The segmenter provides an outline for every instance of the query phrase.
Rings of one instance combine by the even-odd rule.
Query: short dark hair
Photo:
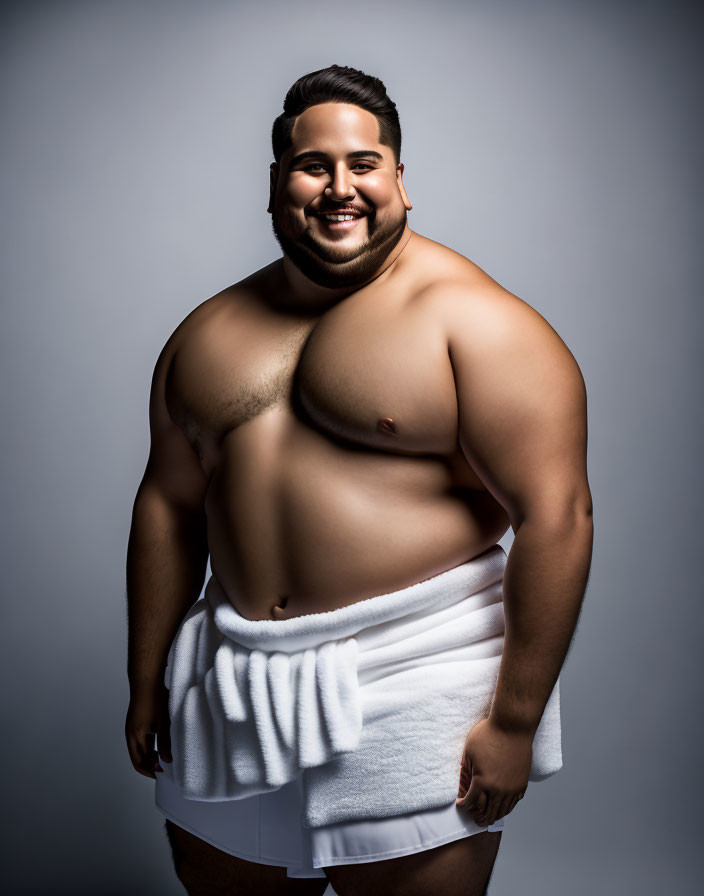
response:
[[[275,119],[272,129],[272,147],[276,163],[280,162],[282,154],[292,145],[291,134],[295,118],[311,106],[322,103],[338,102],[355,104],[375,115],[379,124],[379,142],[392,149],[396,165],[400,163],[401,145],[401,128],[396,107],[387,94],[385,85],[381,80],[351,67],[332,65],[326,68],[306,74],[297,80],[287,92],[283,106],[283,112]]]

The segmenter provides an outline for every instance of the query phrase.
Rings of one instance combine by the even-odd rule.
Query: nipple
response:
[[[388,417],[385,417],[378,420],[377,427],[377,431],[378,431],[386,435],[396,436],[396,427],[392,418]]]

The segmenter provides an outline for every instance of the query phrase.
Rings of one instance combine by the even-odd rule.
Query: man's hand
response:
[[[461,764],[460,783],[456,805],[467,807],[473,819],[482,827],[490,825],[511,812],[526,790],[531,766],[533,734],[521,732],[510,732],[500,729],[486,718],[475,725],[467,736]]]
[[[125,723],[125,733],[131,761],[136,771],[148,777],[156,779],[156,771],[163,772],[163,768],[159,764],[159,759],[171,764],[170,723],[168,711],[168,690],[162,683],[150,691],[141,691],[131,696]],[[158,741],[158,753],[154,748],[155,734]]]

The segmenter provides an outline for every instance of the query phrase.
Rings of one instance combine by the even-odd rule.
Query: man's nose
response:
[[[331,182],[325,189],[325,193],[328,198],[338,201],[345,200],[356,194],[352,183],[350,174],[346,166],[338,166],[334,171],[333,177]]]

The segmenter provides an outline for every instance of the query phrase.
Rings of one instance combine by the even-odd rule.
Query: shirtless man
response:
[[[201,304],[175,330],[157,359],[150,399],[151,451],[134,506],[127,561],[130,701],[125,732],[134,769],[151,778],[171,761],[167,696],[163,680],[169,644],[203,586],[208,556],[215,577],[242,617],[278,620],[335,609],[415,584],[476,557],[497,543],[511,525],[515,533],[502,584],[507,631],[491,713],[469,732],[457,795],[467,798],[460,808],[484,827],[509,814],[527,787],[533,736],[569,648],[586,588],[592,549],[592,508],[586,468],[586,392],[578,364],[557,334],[538,313],[461,255],[410,230],[395,116],[363,107],[378,81],[352,69],[334,67],[308,76],[308,104],[291,117],[290,137],[275,124],[269,210],[284,256]],[[364,892],[477,896],[486,892],[502,834],[488,831],[389,860],[326,867],[327,879],[290,879],[283,868],[238,859],[167,821],[177,872],[189,894],[323,893],[329,880],[339,896]],[[343,213],[355,216],[340,222],[329,216]],[[449,174],[442,156],[433,163]]]

